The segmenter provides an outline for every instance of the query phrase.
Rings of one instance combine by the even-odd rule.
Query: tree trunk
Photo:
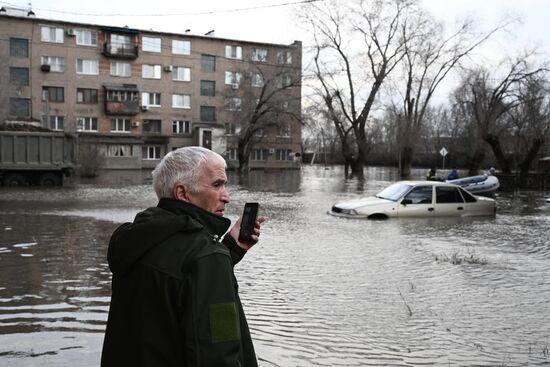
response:
[[[467,166],[469,170],[469,175],[472,176],[477,175],[479,171],[481,163],[484,159],[485,155],[484,151],[482,147],[479,147],[475,150],[473,155],[468,157],[467,162]]]
[[[530,147],[525,157],[519,166],[520,168],[520,178],[519,176],[520,184],[524,182],[529,171],[531,164],[536,157],[542,145],[543,141],[539,138],[535,138],[532,142]]]
[[[506,157],[503,151],[498,137],[494,135],[489,134],[484,137],[484,139],[491,147],[497,161],[503,173],[507,174],[511,173],[510,162]]]
[[[401,172],[400,170],[400,176],[402,179],[406,179],[410,178],[411,172],[412,163],[413,151],[412,147],[405,146],[401,148],[400,163]]]

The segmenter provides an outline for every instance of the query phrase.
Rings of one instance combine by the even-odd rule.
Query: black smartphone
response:
[[[251,236],[253,235],[256,221],[257,219],[259,208],[259,203],[255,202],[246,203],[244,208],[242,218],[239,235],[239,242],[252,242]]]

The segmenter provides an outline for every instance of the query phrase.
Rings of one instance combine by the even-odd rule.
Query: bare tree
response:
[[[315,3],[310,3],[304,8],[302,15],[313,30],[314,42],[314,54],[313,71],[318,83],[317,90],[331,117],[342,141],[342,149],[346,163],[351,165],[352,172],[360,178],[364,177],[363,168],[369,152],[368,121],[383,82],[398,64],[404,55],[405,42],[400,31],[401,25],[406,20],[407,10],[416,4],[416,0],[385,0],[371,1],[359,0],[353,2],[351,6],[340,1],[328,1],[319,6]],[[349,133],[353,133],[355,144],[350,146]]]
[[[415,8],[410,10],[406,23],[401,24],[402,39],[407,40],[404,50],[402,83],[401,104],[401,112],[397,120],[399,133],[400,159],[401,178],[406,178],[410,176],[412,160],[415,152],[415,143],[419,137],[428,107],[437,89],[448,75],[458,64],[463,59],[495,33],[509,24],[506,22],[499,25],[484,35],[478,36],[474,34],[474,22],[470,19],[466,19],[448,35],[442,23],[438,22],[421,8]]]
[[[238,171],[240,176],[246,175],[249,171],[249,164],[250,156],[256,144],[266,139],[268,130],[273,130],[282,128],[289,129],[292,121],[301,122],[301,116],[296,113],[301,108],[295,108],[292,104],[300,104],[300,97],[292,92],[292,88],[301,86],[300,73],[296,73],[290,66],[259,67],[254,65],[250,68],[235,73],[235,81],[236,87],[228,89],[224,96],[226,101],[225,110],[231,115],[233,120],[238,127],[235,132],[237,136],[237,155],[239,163]],[[240,89],[239,84],[253,86]]]
[[[524,180],[528,173],[541,148],[548,138],[550,134],[550,102],[548,82],[542,74],[532,75],[521,82],[519,87],[518,96],[519,102],[516,107],[510,110],[509,117],[512,137],[516,154],[519,158],[520,180]]]
[[[499,78],[483,67],[473,70],[465,77],[460,88],[464,89],[460,95],[464,98],[460,103],[464,104],[469,111],[474,123],[476,135],[490,146],[501,169],[504,173],[511,173],[510,157],[507,157],[503,148],[501,139],[508,134],[509,129],[508,120],[503,116],[520,103],[518,96],[520,86],[522,82],[544,71],[544,68],[531,69],[528,64],[526,55],[511,62],[501,78]],[[482,144],[478,145],[470,162],[470,175],[478,172],[480,162],[484,159],[484,148]]]

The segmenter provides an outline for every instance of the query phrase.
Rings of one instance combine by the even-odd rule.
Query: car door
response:
[[[462,197],[457,187],[441,186],[437,186],[435,189],[435,199],[436,199],[434,211],[435,216],[460,216],[464,215],[468,211]]]
[[[421,186],[416,186],[403,196],[398,207],[398,217],[432,217],[434,212],[433,199],[433,185],[419,185]]]

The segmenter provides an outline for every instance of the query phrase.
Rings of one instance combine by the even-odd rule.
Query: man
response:
[[[226,204],[230,201],[226,186],[225,160],[218,154],[202,147],[185,147],[173,151],[166,155],[153,172],[153,185],[159,200],[157,207],[150,208],[138,214],[133,223],[124,223],[114,233],[109,244],[108,259],[112,273],[112,295],[101,361],[101,366],[238,366],[243,367],[258,366],[247,323],[239,297],[233,267],[258,240],[261,223],[267,219],[259,216],[250,243],[237,242],[241,217],[227,234],[231,221],[223,217]]]

